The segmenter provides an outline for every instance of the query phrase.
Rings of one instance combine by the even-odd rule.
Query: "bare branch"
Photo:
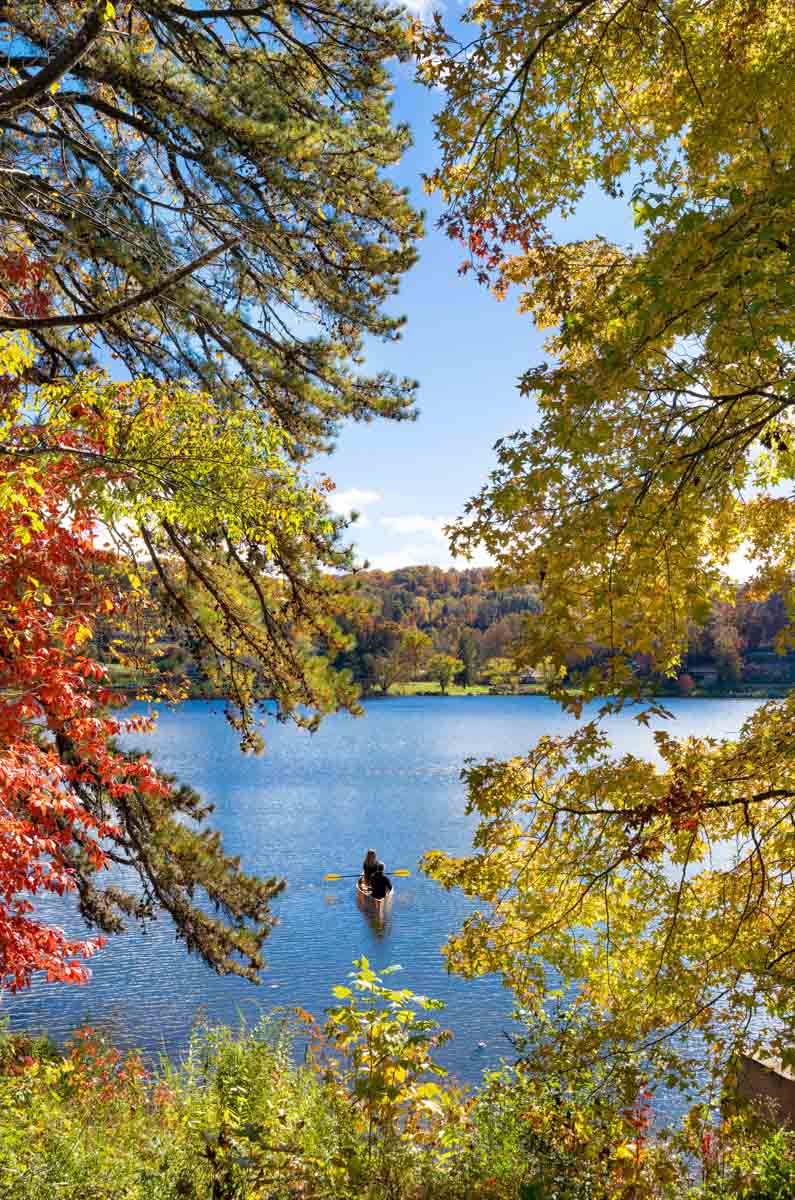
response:
[[[30,107],[43,97],[54,84],[76,65],[100,34],[104,22],[103,15],[104,3],[91,13],[72,41],[35,76],[0,95],[0,118]]]

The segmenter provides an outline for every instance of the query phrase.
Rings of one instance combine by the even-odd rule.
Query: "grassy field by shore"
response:
[[[438,681],[425,679],[392,684],[386,693],[376,690],[364,693],[366,699],[422,695],[444,697],[521,695],[526,696],[543,696],[547,691],[542,683],[523,683],[512,686],[498,687],[483,683],[469,685],[451,684],[444,693]],[[689,699],[698,700],[721,699],[784,699],[792,689],[789,685],[777,683],[757,683],[695,688],[686,695],[675,687],[659,688],[656,695],[664,699]],[[105,664],[114,689],[144,690],[152,685],[152,679],[141,672],[111,664]],[[220,698],[199,680],[189,680],[189,694],[192,699],[216,699]],[[568,690],[573,697],[579,694],[579,689],[573,687]]]

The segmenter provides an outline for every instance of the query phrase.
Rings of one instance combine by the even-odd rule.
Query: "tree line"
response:
[[[353,641],[352,647],[336,657],[335,666],[350,671],[355,681],[366,691],[387,692],[394,683],[428,679],[446,692],[453,681],[466,686],[491,680],[496,681],[511,673],[510,650],[519,636],[524,616],[537,610],[537,600],[532,588],[520,587],[498,590],[488,569],[450,570],[418,565],[391,572],[367,571],[356,576],[358,606],[342,616],[339,623]]]
[[[498,690],[514,688],[523,683],[545,684],[544,660],[523,671],[514,664],[514,649],[521,644],[524,629],[541,611],[538,588],[530,585],[500,588],[492,568],[452,569],[416,565],[391,572],[365,571],[355,576],[357,604],[351,606],[338,622],[355,644],[338,654],[333,663],[337,669],[350,671],[356,683],[366,691],[387,692],[393,684],[426,679],[446,690],[451,681],[464,686],[484,683]],[[741,684],[784,685],[792,682],[795,665],[785,639],[790,620],[783,594],[777,592],[760,600],[749,599],[741,585],[732,601],[715,601],[704,624],[689,623],[679,673],[672,679],[659,674],[654,678],[659,688],[687,693],[699,685],[727,689]],[[567,683],[576,684],[579,673],[606,657],[606,647],[592,647],[587,655],[572,653],[565,661]],[[633,665],[637,675],[650,678],[650,657],[638,654]]]

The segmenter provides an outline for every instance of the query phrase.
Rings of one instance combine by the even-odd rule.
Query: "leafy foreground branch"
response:
[[[769,1130],[761,1119],[735,1116],[714,1127],[701,1107],[692,1111],[677,1134],[649,1137],[649,1107],[643,1102],[627,1105],[619,1094],[594,1090],[595,1078],[581,1071],[570,1073],[566,1087],[552,1075],[539,1079],[529,1067],[490,1074],[477,1092],[467,1093],[449,1083],[430,1055],[441,1036],[433,1022],[417,1014],[441,1005],[409,991],[388,988],[362,957],[349,986],[333,989],[341,1004],[329,1010],[323,1031],[306,1012],[297,1015],[311,1030],[303,1066],[292,1061],[290,1024],[265,1018],[252,1030],[197,1029],[183,1065],[148,1071],[137,1054],[120,1055],[97,1030],[83,1029],[59,1053],[46,1041],[5,1034],[0,1041],[0,1189],[5,1200],[112,1200],[288,1200],[295,1197],[486,1200],[712,1200],[737,1195],[753,1200],[785,1200],[795,1188],[795,1135]]]
[[[452,968],[467,975],[501,970],[521,1005],[540,1017],[550,1000],[550,977],[569,999],[571,1014],[589,1014],[560,1033],[569,1053],[574,1039],[586,1058],[610,1060],[614,1072],[632,1071],[638,1061],[654,1076],[688,1089],[705,1051],[676,1036],[686,1027],[707,1039],[716,1072],[721,1071],[727,1052],[758,1051],[766,1043],[791,1064],[793,1023],[792,832],[795,797],[789,764],[794,708],[791,700],[758,708],[735,741],[655,734],[662,767],[630,754],[614,758],[607,734],[593,721],[566,737],[543,737],[525,758],[469,766],[469,809],[480,816],[473,854],[457,859],[436,851],[426,856],[425,868],[447,888],[455,886],[487,903],[450,940],[446,949]]]
[[[35,350],[25,334],[0,336],[0,983],[12,991],[27,985],[38,970],[50,980],[82,982],[89,974],[80,961],[98,949],[102,940],[71,941],[36,917],[34,895],[75,891],[81,916],[101,934],[119,933],[129,919],[145,921],[165,913],[188,948],[218,972],[256,979],[264,940],[275,922],[269,903],[284,886],[280,879],[247,876],[206,823],[212,807],[158,771],[145,755],[119,752],[117,738],[150,731],[152,718],[113,716],[127,699],[110,688],[110,678],[98,655],[145,676],[158,637],[180,637],[205,678],[228,700],[228,717],[247,751],[262,748],[258,717],[267,701],[278,718],[313,728],[322,713],[341,707],[355,709],[355,690],[345,674],[335,675],[316,651],[318,643],[337,651],[348,644],[333,622],[338,602],[330,570],[348,562],[325,499],[327,480],[314,481],[290,462],[285,436],[257,410],[219,410],[210,396],[175,384],[111,383],[97,372],[35,389],[26,385]],[[13,255],[0,264],[28,301],[45,308],[40,267]],[[185,682],[174,678],[168,693],[179,700]],[[112,865],[125,871],[123,887],[106,872]]]
[[[499,442],[490,478],[451,530],[455,552],[489,551],[498,587],[535,587],[540,612],[525,624],[515,654],[520,670],[546,662],[550,693],[579,717],[586,699],[601,703],[603,715],[635,700],[651,704],[638,720],[670,717],[654,699],[656,680],[679,678],[692,631],[737,592],[729,575],[743,552],[753,567],[743,597],[754,602],[782,595],[787,621],[775,639],[781,655],[793,644],[795,603],[795,354],[793,115],[793,31],[779,3],[719,0],[706,6],[679,0],[545,0],[508,6],[487,0],[468,9],[474,40],[460,46],[440,21],[416,34],[422,78],[444,90],[445,104],[436,121],[440,161],[429,182],[446,204],[446,230],[468,248],[470,268],[501,297],[517,288],[519,309],[545,331],[545,358],[524,372],[519,391],[535,403],[536,423]],[[736,739],[657,737],[657,761],[611,754],[604,736],[590,722],[568,740],[543,739],[521,761],[484,764],[468,771],[472,810],[481,816],[472,856],[457,862],[435,853],[427,863],[433,876],[484,901],[487,915],[474,917],[450,944],[452,966],[466,974],[499,969],[527,1007],[537,1012],[554,977],[592,1020],[581,1022],[584,1055],[630,1061],[637,1055],[691,1083],[675,1034],[696,1028],[720,1057],[727,1042],[752,1047],[766,1024],[771,1044],[792,1063],[795,1028],[792,921],[795,898],[793,738],[795,707],[791,699],[758,710]],[[554,214],[570,215],[598,189],[616,200],[631,186],[637,235],[632,246],[614,245],[603,236],[569,241]],[[717,639],[725,662],[738,648],[725,628]]]

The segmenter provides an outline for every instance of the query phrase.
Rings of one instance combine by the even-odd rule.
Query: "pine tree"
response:
[[[405,57],[407,43],[400,12],[367,0],[196,8],[155,0],[127,4],[21,3],[0,11],[0,26],[8,48],[0,66],[0,213],[7,245],[50,266],[53,311],[43,316],[13,308],[0,316],[0,329],[27,328],[39,344],[42,375],[73,373],[94,356],[110,353],[134,376],[191,380],[223,404],[254,403],[294,435],[296,453],[328,440],[339,416],[408,415],[414,385],[387,375],[356,375],[364,335],[396,339],[402,322],[381,310],[412,261],[420,224],[400,189],[382,175],[408,146],[408,131],[390,124],[387,59]]]

